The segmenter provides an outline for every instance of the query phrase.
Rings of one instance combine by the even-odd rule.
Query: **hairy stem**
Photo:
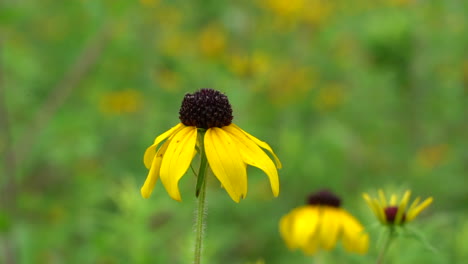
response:
[[[204,150],[204,144],[203,140],[204,134],[201,134],[200,151],[201,160],[200,165],[199,172],[197,176],[198,178],[197,188],[198,204],[196,215],[196,238],[195,243],[194,264],[200,264],[201,259],[201,255],[203,244],[203,239],[205,226],[206,210],[206,181],[207,163],[207,159]]]

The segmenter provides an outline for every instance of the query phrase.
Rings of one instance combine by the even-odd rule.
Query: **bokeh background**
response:
[[[148,172],[142,162],[143,152],[156,136],[178,123],[178,111],[184,94],[205,87],[221,90],[228,95],[233,106],[235,123],[272,146],[282,161],[280,197],[273,199],[267,177],[256,168],[249,168],[249,195],[236,205],[213,177],[208,183],[208,213],[204,257],[205,263],[375,263],[380,228],[371,228],[376,220],[362,198],[363,191],[374,194],[378,188],[399,193],[410,188],[417,197],[433,196],[435,201],[411,226],[419,229],[436,251],[413,239],[401,237],[389,253],[389,259],[397,263],[464,263],[468,257],[468,190],[468,133],[467,110],[468,61],[467,0],[357,0],[353,1],[293,0],[216,1],[122,0],[3,0],[0,4],[1,169],[2,205],[0,221],[1,263],[191,263],[194,237],[195,180],[190,171],[180,182],[183,202],[172,201],[159,182],[150,199],[142,199],[139,190]],[[331,189],[343,198],[343,206],[365,225],[371,236],[371,248],[366,256],[347,254],[339,244],[334,251],[322,253],[319,259],[288,250],[279,236],[278,220],[293,208],[304,204],[307,194],[323,188]]]

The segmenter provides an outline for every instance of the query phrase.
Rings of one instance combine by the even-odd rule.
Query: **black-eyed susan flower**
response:
[[[389,225],[402,225],[415,219],[415,217],[419,214],[432,203],[433,199],[431,196],[420,203],[421,198],[418,197],[408,206],[411,194],[411,191],[407,190],[398,203],[398,198],[396,194],[392,194],[388,201],[383,191],[384,190],[378,190],[378,198],[372,198],[366,193],[363,194],[363,196],[369,206],[382,224]]]
[[[301,249],[305,254],[312,255],[321,249],[330,250],[334,248],[340,238],[344,247],[347,251],[362,254],[366,253],[368,249],[369,238],[360,222],[344,209],[340,207],[341,201],[339,197],[329,191],[323,190],[309,196],[307,205],[296,208],[282,218],[279,225],[280,233],[286,244],[291,249]]]
[[[233,118],[231,106],[226,95],[212,89],[202,89],[192,94],[185,94],[179,113],[180,123],[158,136],[144,154],[144,164],[149,170],[147,178],[141,189],[141,195],[148,199],[159,177],[170,197],[178,201],[181,200],[178,183],[189,167],[195,155],[203,148],[210,168],[232,199],[236,202],[247,195],[247,174],[246,169],[247,165],[254,166],[264,171],[269,178],[273,194],[275,198],[279,193],[279,182],[277,169],[281,168],[281,163],[269,145],[251,135],[232,123]],[[268,150],[272,158],[263,151]]]

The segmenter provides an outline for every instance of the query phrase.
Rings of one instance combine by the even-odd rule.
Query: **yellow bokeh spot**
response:
[[[217,25],[209,25],[202,30],[198,37],[198,41],[200,50],[203,55],[210,57],[216,57],[221,55],[225,51],[227,38],[225,33],[221,27]]]
[[[156,70],[155,73],[155,79],[156,85],[167,91],[173,92],[178,91],[181,89],[180,81],[180,77],[178,73],[168,68],[161,68],[163,69]]]
[[[100,100],[100,110],[103,114],[108,115],[118,115],[137,112],[142,106],[143,98],[140,92],[131,88],[126,90],[108,92],[103,95]]]
[[[144,7],[148,7],[152,8],[157,6],[158,5],[160,1],[158,0],[139,0],[140,4]]]
[[[428,146],[421,148],[418,152],[416,156],[416,162],[419,167],[426,170],[431,170],[440,165],[445,161],[446,161],[448,157],[449,147],[447,144],[438,144],[436,145]]]
[[[284,64],[270,73],[270,81],[267,86],[269,96],[273,103],[279,106],[285,106],[297,100],[298,99],[306,97],[307,93],[313,86],[317,78],[317,73],[312,67],[296,66],[286,63]]]
[[[227,61],[228,67],[231,71],[233,73],[237,76],[242,77],[253,77],[267,73],[271,67],[271,61],[270,57],[266,54],[261,52],[255,52],[250,56],[243,54],[235,53],[230,56]]]
[[[317,109],[321,111],[327,111],[334,110],[344,102],[345,96],[343,85],[335,83],[333,83],[326,86],[319,90],[316,98],[314,104]]]

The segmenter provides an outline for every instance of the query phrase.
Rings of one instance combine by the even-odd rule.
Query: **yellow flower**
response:
[[[433,200],[432,196],[420,203],[420,197],[416,198],[408,208],[411,191],[407,190],[402,197],[399,203],[397,203],[397,196],[394,194],[391,195],[390,200],[387,200],[383,190],[378,190],[378,198],[372,198],[366,193],[363,194],[363,196],[369,206],[377,217],[381,223],[388,225],[402,225],[415,219],[415,217],[431,204]]]
[[[293,210],[288,214],[282,217],[280,221],[280,232],[287,245],[290,249],[300,249],[306,254],[311,255],[317,252],[319,249],[330,250],[334,248],[338,240],[341,239],[344,247],[347,251],[361,254],[365,254],[368,249],[368,237],[359,221],[346,211],[340,207],[341,200],[332,193],[328,191],[321,191],[309,196],[308,205],[299,207]]]
[[[232,110],[226,95],[212,89],[202,89],[192,94],[187,94],[184,98],[179,114],[181,122],[157,137],[154,142],[146,151],[144,155],[144,164],[149,170],[148,176],[141,190],[141,194],[145,198],[149,197],[159,177],[168,194],[177,201],[181,200],[178,183],[181,178],[187,171],[195,154],[203,149],[212,172],[216,176],[233,200],[237,202],[247,194],[247,174],[246,169],[247,165],[254,166],[262,170],[268,175],[273,193],[275,197],[279,195],[279,182],[277,169],[281,168],[281,163],[269,145],[251,135],[232,123]],[[270,157],[261,148],[266,150],[273,156],[276,166]]]

